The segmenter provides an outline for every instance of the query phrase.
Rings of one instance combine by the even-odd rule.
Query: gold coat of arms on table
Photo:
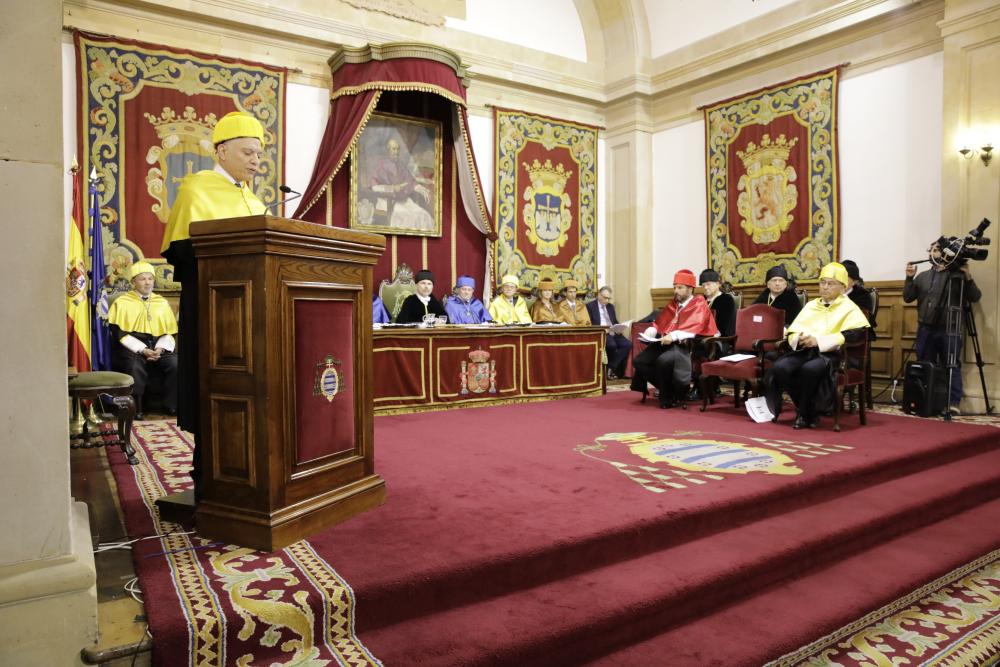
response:
[[[313,396],[326,398],[327,402],[332,402],[339,391],[341,379],[335,365],[341,365],[341,361],[328,354],[323,361],[315,365],[316,371],[313,392]]]
[[[460,395],[487,393],[496,393],[496,380],[495,361],[490,359],[490,353],[481,349],[468,352],[469,361],[461,361],[461,370],[460,374],[461,384]]]
[[[523,216],[527,226],[527,237],[540,255],[547,257],[557,256],[561,247],[569,240],[567,233],[572,223],[572,214],[569,208],[571,204],[569,194],[565,192],[566,184],[573,171],[566,171],[562,163],[553,167],[551,160],[546,159],[543,165],[536,158],[531,164],[523,163],[524,168],[528,171],[531,184],[525,189],[523,197],[526,202],[523,211]]]

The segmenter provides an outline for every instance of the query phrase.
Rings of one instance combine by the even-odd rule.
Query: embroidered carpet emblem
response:
[[[671,489],[682,489],[724,479],[728,475],[743,475],[755,473],[778,475],[798,475],[802,473],[798,460],[814,458],[852,449],[844,445],[829,445],[747,437],[731,434],[705,433],[697,431],[681,431],[670,434],[639,432],[605,434],[596,438],[594,443],[578,445],[575,450],[589,457],[606,462],[649,491],[661,493]]]

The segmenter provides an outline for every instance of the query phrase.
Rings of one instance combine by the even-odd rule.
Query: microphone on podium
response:
[[[279,186],[279,191],[286,195],[291,194],[291,195],[266,206],[268,211],[282,204],[295,199],[301,197],[302,193],[296,191],[284,184]]]

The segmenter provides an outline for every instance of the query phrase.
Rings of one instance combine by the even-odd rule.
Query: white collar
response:
[[[425,296],[415,293],[415,294],[420,301],[425,305],[429,304],[430,299],[430,295]]]
[[[214,171],[224,176],[224,177],[235,185],[242,187],[242,185],[235,179],[217,162],[214,167]]]

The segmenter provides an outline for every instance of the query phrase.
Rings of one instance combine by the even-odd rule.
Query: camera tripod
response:
[[[947,341],[946,364],[948,371],[947,394],[950,403],[953,377],[960,367],[959,353],[964,334],[963,327],[971,339],[981,382],[987,415],[994,413],[990,402],[983,368],[985,364],[983,360],[977,329],[971,304],[966,302],[964,292],[966,277],[961,271],[951,272],[948,278],[946,309],[946,333]],[[952,304],[952,296],[956,291],[952,286],[957,282],[958,304]],[[945,421],[951,421],[952,415],[946,408],[942,416]]]

